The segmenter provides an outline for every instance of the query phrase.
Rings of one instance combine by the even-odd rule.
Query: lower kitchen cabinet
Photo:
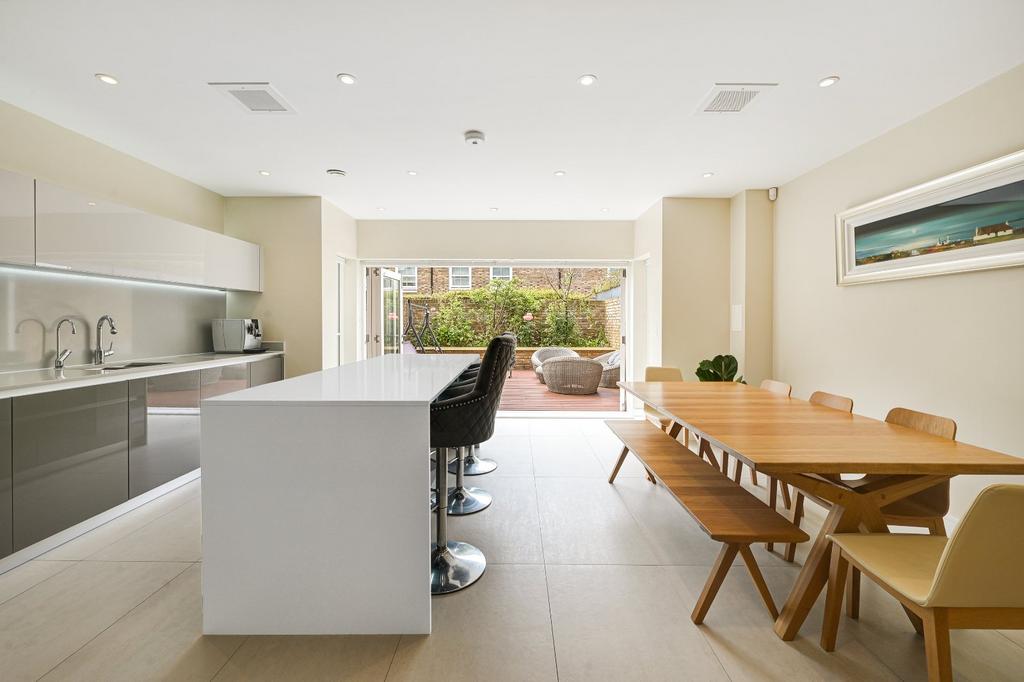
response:
[[[200,371],[192,371],[129,381],[129,495],[133,497],[148,491],[195,469],[200,466],[200,429],[199,412],[200,390]]]
[[[201,398],[205,399],[244,389],[249,387],[249,363],[242,363],[238,364],[206,369],[201,369]]]
[[[250,370],[250,386],[257,386],[282,380],[284,377],[283,356],[273,356],[268,358],[255,361],[249,364]]]
[[[128,381],[119,382],[13,398],[13,501],[14,547],[16,551],[124,502],[129,498],[128,401]]]
[[[12,434],[11,399],[2,399],[0,403],[0,558],[8,555],[13,552],[12,484]]]

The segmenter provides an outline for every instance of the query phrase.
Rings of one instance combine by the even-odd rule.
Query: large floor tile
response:
[[[489,476],[522,476],[533,477],[533,463],[529,436],[523,435],[510,436],[496,435],[491,439],[481,445],[479,456],[494,460],[499,466]]]
[[[201,557],[201,498],[194,498],[169,513],[164,515],[103,549],[87,557],[90,561],[173,561],[192,562],[199,561]]]
[[[605,476],[609,477],[623,449],[623,444],[609,432],[607,435],[586,435],[586,440],[597,458]],[[646,472],[639,460],[630,454],[625,460],[616,478],[622,477],[646,477]]]
[[[45,554],[40,558],[59,560],[81,560],[93,555],[189,502],[200,499],[201,490],[199,480],[195,480],[164,495],[56,548]]]
[[[583,434],[583,429],[581,426],[582,419],[564,418],[552,418],[548,419],[533,419],[529,420],[530,436],[578,436]]]
[[[607,477],[607,473],[601,465],[586,439],[583,435],[573,436],[560,435],[562,436],[531,436],[534,475],[538,477],[556,476],[561,477]]]
[[[217,673],[246,638],[239,636],[202,636],[201,570],[196,563],[157,591],[45,676],[44,680],[103,680],[107,682],[153,679],[182,680],[209,680]]]
[[[692,599],[671,567],[647,566],[548,566],[551,611],[560,681],[679,680],[728,680],[726,674],[711,648],[687,617]]]
[[[495,436],[502,436],[511,435],[526,436],[530,435],[530,420],[523,418],[497,418],[495,424]]]
[[[187,564],[176,563],[118,562],[80,562],[0,605],[0,670],[5,682],[37,679],[88,642],[187,568]],[[139,640],[151,635],[146,632],[138,632]]]
[[[276,682],[284,680],[321,681],[381,682],[385,679],[399,640],[399,636],[254,636],[248,638],[214,679],[218,682],[226,682],[235,680]]]
[[[465,590],[433,600],[433,633],[429,636],[403,636],[387,678],[388,682],[430,680],[443,680],[447,682],[489,680],[513,680],[520,682],[556,680],[556,674],[544,566],[490,566],[479,582]]]
[[[773,632],[773,622],[744,566],[733,566],[710,609],[700,630],[710,644],[732,680],[894,680],[899,679],[882,661],[867,648],[855,641],[833,653],[823,652],[818,643],[822,614],[821,603],[813,610],[798,638],[792,642],[784,642]],[[777,605],[783,602],[797,575],[798,569],[769,567],[762,570]],[[675,568],[691,595],[699,595],[708,576],[708,567],[685,566]],[[688,622],[695,600],[688,603],[679,615]]]
[[[480,486],[492,494],[493,501],[490,507],[476,514],[458,517],[449,517],[449,535],[453,539],[470,543],[481,549],[490,564],[543,564],[540,524],[534,478],[530,477],[497,477],[489,475],[466,479],[470,484]]]
[[[0,605],[49,578],[72,566],[74,562],[34,560],[16,567],[0,575]]]
[[[548,564],[658,564],[660,560],[637,523],[614,489],[602,478],[536,478],[545,559]]]

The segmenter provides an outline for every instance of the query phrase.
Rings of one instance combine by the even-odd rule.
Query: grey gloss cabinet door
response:
[[[128,381],[13,398],[13,497],[14,547],[16,551],[128,500]]]
[[[2,399],[0,403],[0,558],[4,557],[13,552],[12,484],[12,440],[11,399]]]
[[[129,496],[134,497],[159,486],[199,467],[200,437],[199,403],[200,397],[200,371],[193,371],[129,381]]]
[[[250,363],[250,386],[257,386],[282,380],[283,378],[283,359],[280,355],[256,361]]]
[[[249,388],[249,362],[240,364],[218,367],[201,370],[201,398],[205,399]]]

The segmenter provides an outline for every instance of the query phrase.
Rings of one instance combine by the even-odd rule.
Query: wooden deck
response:
[[[567,395],[550,392],[536,377],[532,370],[522,370],[516,369],[505,384],[499,409],[513,411],[619,411],[619,389],[599,388],[597,394],[587,395]]]

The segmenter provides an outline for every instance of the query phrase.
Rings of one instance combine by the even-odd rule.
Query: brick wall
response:
[[[610,274],[607,268],[513,268],[511,274],[527,288],[550,289],[569,287],[572,292],[586,294],[592,293],[598,286],[604,288],[609,281],[619,281],[618,273]],[[417,267],[417,283],[415,291],[406,288],[407,293],[431,294],[449,291],[449,267]],[[484,287],[491,281],[490,267],[471,267],[472,288]]]

